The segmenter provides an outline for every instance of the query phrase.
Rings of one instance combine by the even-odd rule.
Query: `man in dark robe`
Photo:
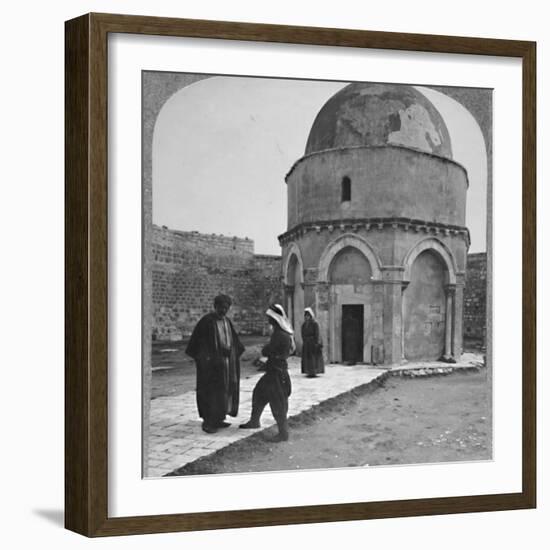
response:
[[[271,440],[274,442],[287,441],[289,437],[287,416],[288,410],[288,399],[291,393],[291,382],[288,370],[287,358],[295,349],[293,331],[282,306],[273,303],[266,312],[267,318],[273,330],[269,343],[262,350],[262,355],[267,357],[266,372],[260,379],[253,390],[251,416],[249,421],[238,427],[245,429],[254,429],[260,427],[260,418],[265,406],[269,403],[274,418],[278,427],[278,434]]]
[[[320,373],[324,373],[324,364],[322,352],[322,344],[320,334],[319,326],[315,319],[313,309],[309,307],[304,310],[304,322],[301,327],[302,341],[301,372],[305,374],[310,378],[315,377]]]
[[[229,296],[221,294],[214,299],[214,311],[202,317],[195,327],[186,349],[186,353],[196,361],[196,395],[199,416],[203,419],[202,429],[208,433],[214,433],[220,428],[227,428],[230,424],[225,421],[226,414],[237,417],[239,404],[240,368],[239,358],[244,351],[244,347],[241,343],[232,323],[226,316],[231,304],[231,300]]]

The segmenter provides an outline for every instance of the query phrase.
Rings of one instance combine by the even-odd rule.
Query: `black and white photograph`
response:
[[[2,303],[4,344],[2,418],[3,548],[110,549],[331,549],[347,543],[410,550],[537,550],[547,546],[550,477],[540,474],[549,457],[550,377],[543,372],[550,360],[550,297],[543,274],[550,268],[550,195],[544,184],[549,142],[550,41],[545,4],[533,0],[507,5],[469,0],[449,7],[433,0],[381,2],[304,2],[95,0],[49,3],[26,0],[6,4],[3,40],[4,158]]]
[[[488,291],[490,287],[492,106],[492,89],[430,86],[422,83],[344,82],[143,71],[143,313],[144,477],[152,477],[369,467],[488,460],[492,458],[492,387]]]

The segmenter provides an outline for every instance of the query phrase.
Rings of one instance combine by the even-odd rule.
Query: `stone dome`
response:
[[[447,158],[452,159],[452,152],[449,132],[440,114],[431,102],[422,94],[411,86],[403,85],[368,83],[354,83],[345,87],[329,99],[319,112],[312,126],[306,146],[305,155],[325,150],[351,147],[397,145]]]

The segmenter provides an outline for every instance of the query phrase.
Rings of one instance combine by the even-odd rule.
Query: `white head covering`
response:
[[[266,315],[274,319],[282,330],[291,335],[295,334],[289,321],[283,308],[280,304],[273,304],[266,310]]]
[[[312,319],[315,319],[315,315],[312,308],[311,307],[307,307],[306,309],[305,307],[304,313],[308,313],[310,314]]]
[[[292,328],[291,324],[287,317],[283,307],[279,304],[272,304],[266,312],[266,315],[274,319],[282,330],[290,335],[291,341],[291,347],[290,351],[291,355],[295,353],[296,349],[296,345],[294,336],[294,332]]]

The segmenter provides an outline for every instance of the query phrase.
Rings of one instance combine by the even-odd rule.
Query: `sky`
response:
[[[287,230],[287,203],[285,177],[296,160],[303,156],[308,135],[316,115],[328,99],[349,83],[344,82],[310,81],[220,76],[200,81],[180,90],[165,103],[158,116],[153,137],[153,223],[174,229],[252,238],[255,243],[255,253],[280,255],[280,247],[276,237]],[[454,100],[434,90],[418,87],[419,91],[428,97],[443,116],[449,130],[454,159],[467,169],[470,185],[467,198],[466,224],[471,234],[470,252],[486,251],[486,160],[483,137],[472,115]]]

